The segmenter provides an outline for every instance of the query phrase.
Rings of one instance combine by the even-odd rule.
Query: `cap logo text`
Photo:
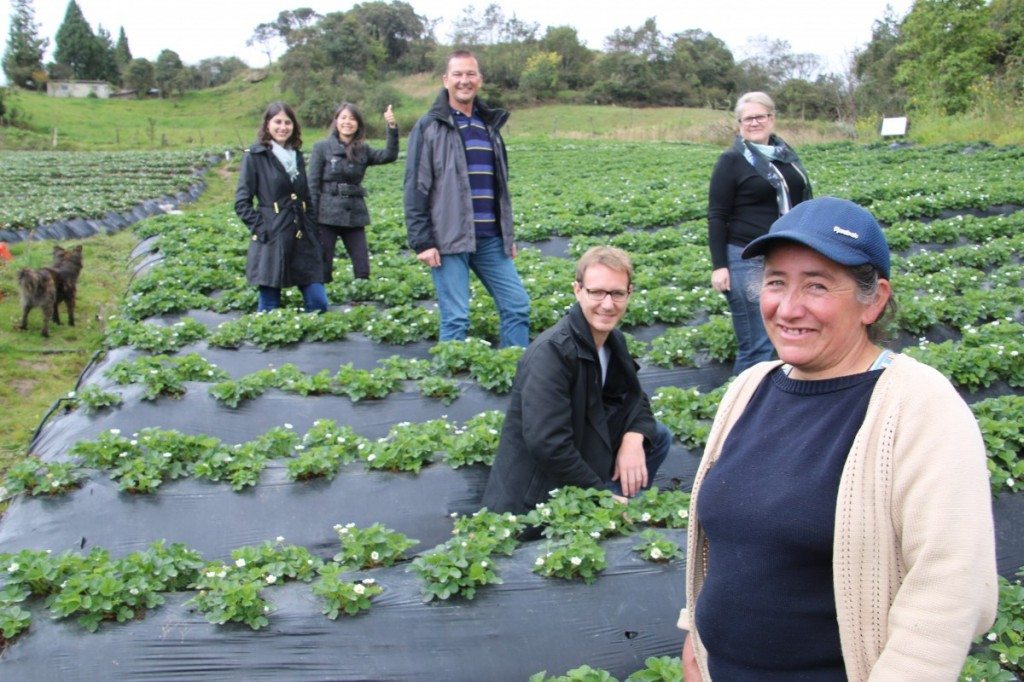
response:
[[[849,230],[845,229],[839,226],[833,226],[833,232],[837,234],[843,235],[849,237],[853,239],[859,239],[859,233]]]

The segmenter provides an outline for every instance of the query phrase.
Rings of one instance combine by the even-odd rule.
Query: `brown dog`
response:
[[[58,305],[62,302],[66,303],[69,325],[74,327],[74,312],[78,278],[83,266],[82,245],[69,250],[55,245],[53,253],[53,262],[51,266],[37,269],[23,268],[18,277],[21,293],[22,312],[21,329],[27,329],[27,320],[30,310],[34,307],[39,307],[43,314],[42,336],[49,337],[49,321],[60,324]]]

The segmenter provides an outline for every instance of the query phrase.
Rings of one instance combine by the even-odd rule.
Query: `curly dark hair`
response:
[[[268,106],[264,113],[262,122],[257,132],[257,139],[261,144],[269,146],[272,140],[268,127],[269,121],[282,112],[291,119],[293,126],[293,131],[291,136],[283,146],[287,148],[296,150],[301,149],[302,142],[301,135],[301,128],[294,110],[289,105],[282,101],[275,101]]]

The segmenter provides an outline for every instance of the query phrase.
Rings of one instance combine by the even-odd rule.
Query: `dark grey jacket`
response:
[[[247,150],[242,160],[235,198],[235,211],[251,232],[246,267],[246,279],[249,284],[281,288],[323,282],[323,259],[317,230],[308,210],[310,205],[304,162],[301,152],[297,152],[299,175],[293,183],[284,168],[268,146],[258,143]]]
[[[475,252],[476,246],[472,200],[464,146],[451,114],[447,91],[442,89],[428,113],[417,122],[409,136],[404,185],[404,205],[409,247],[417,253],[436,247],[443,254]],[[488,108],[478,97],[474,106],[488,127],[495,155],[495,183],[498,220],[506,253],[511,256],[514,243],[511,202],[509,197],[507,154],[500,132],[509,115],[505,110]]]
[[[530,345],[519,362],[499,446],[481,504],[492,511],[522,513],[547,499],[550,490],[567,485],[602,488],[610,481],[623,435],[628,431],[643,433],[647,445],[654,439],[656,424],[647,396],[643,393],[637,375],[637,366],[628,352],[622,332],[614,329],[605,342],[611,354],[606,382],[602,388],[600,364],[590,329],[578,303],[560,321],[537,337]]]
[[[349,161],[347,155],[348,145],[340,140],[336,130],[325,139],[316,143],[311,153],[308,171],[309,189],[313,209],[311,213],[320,224],[341,227],[363,227],[371,223],[365,200],[366,192],[361,185],[367,166],[393,163],[398,157],[399,147],[398,130],[389,126],[387,130],[387,141],[385,150],[377,150],[363,144],[363,154],[355,161]]]

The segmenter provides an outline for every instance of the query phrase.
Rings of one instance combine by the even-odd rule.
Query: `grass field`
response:
[[[52,149],[69,149],[94,150],[178,149],[205,147],[241,148],[251,144],[257,122],[266,103],[282,97],[280,73],[274,73],[256,84],[240,79],[214,89],[190,92],[178,98],[135,100],[59,99],[36,93],[17,91],[11,94],[10,105],[19,112],[23,128],[0,128],[0,149]],[[512,107],[508,135],[631,141],[688,141],[724,145],[731,139],[734,129],[730,112],[678,107],[633,108],[629,107],[555,104],[530,107]],[[910,138],[928,144],[985,140],[999,145],[1024,143],[1024,128],[1012,121],[1017,112],[1004,108],[982,116],[968,115],[953,118],[921,116],[911,118]],[[779,133],[794,145],[852,139],[866,143],[878,140],[879,119],[866,118],[855,125],[781,118],[778,123]],[[422,74],[397,79],[388,84],[401,95],[394,105],[402,131],[407,131],[433,100],[441,83],[435,75]],[[315,141],[323,132],[307,127],[306,140]]]
[[[92,357],[102,346],[107,317],[116,310],[126,290],[131,274],[129,255],[139,240],[130,230],[110,236],[103,235],[80,241],[68,242],[64,246],[84,245],[85,264],[79,283],[76,327],[51,325],[50,339],[44,339],[40,334],[41,321],[38,309],[31,311],[28,331],[19,330],[20,308],[17,271],[20,266],[39,267],[51,263],[52,242],[25,242],[9,246],[17,261],[0,266],[0,402],[5,406],[0,421],[0,477],[15,460],[24,456],[36,427],[55,401],[67,393]],[[200,201],[188,208],[194,210],[226,202],[233,195],[235,176],[222,166],[206,174],[207,189]]]

